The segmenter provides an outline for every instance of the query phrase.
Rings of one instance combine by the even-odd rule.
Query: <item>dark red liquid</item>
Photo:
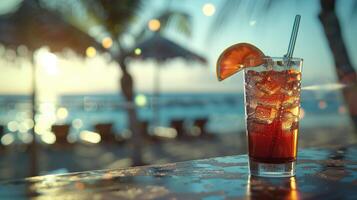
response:
[[[249,152],[250,159],[260,162],[267,163],[284,163],[296,160],[297,150],[297,142],[299,115],[300,105],[299,107],[300,97],[300,73],[293,70],[256,72],[251,70],[245,73],[246,104],[247,124],[247,129]]]
[[[276,128],[281,126],[281,122],[277,120],[272,123],[265,125],[261,125],[260,131],[256,129],[248,130],[249,154],[250,158],[256,161],[267,163],[282,163],[294,161],[296,159],[297,139],[298,130],[297,129],[286,132],[287,131],[281,131],[281,128]],[[248,123],[248,127],[253,126],[252,124],[256,122]]]

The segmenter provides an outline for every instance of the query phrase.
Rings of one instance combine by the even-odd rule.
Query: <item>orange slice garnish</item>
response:
[[[239,43],[229,47],[225,50],[223,52],[218,58],[216,67],[217,75],[218,80],[221,81],[231,76],[241,70],[247,67],[254,67],[263,64],[263,60],[264,56],[263,52],[256,47],[250,44],[246,43]]]

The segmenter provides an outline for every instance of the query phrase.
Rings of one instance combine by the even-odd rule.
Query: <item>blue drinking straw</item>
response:
[[[296,15],[295,18],[293,27],[290,40],[287,53],[288,54],[284,55],[284,57],[289,59],[287,60],[290,60],[292,58],[294,50],[297,37],[299,26],[301,16],[300,15]]]

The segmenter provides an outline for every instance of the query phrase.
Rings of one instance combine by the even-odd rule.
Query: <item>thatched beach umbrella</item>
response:
[[[139,60],[146,60],[151,59],[156,61],[160,63],[176,58],[181,58],[187,61],[192,61],[199,62],[204,64],[207,62],[204,57],[187,49],[157,33],[149,38],[144,40],[137,45],[136,45],[134,49],[138,48],[142,52],[139,54],[135,54],[135,52],[131,51],[130,57]]]
[[[179,58],[189,62],[196,62],[204,64],[208,63],[204,57],[193,52],[166,38],[159,33],[155,33],[150,37],[142,41],[135,46],[128,56],[133,59],[140,60],[153,60],[157,62],[162,65],[167,61],[172,59]],[[155,81],[154,86],[154,95],[155,99],[159,99],[160,85],[160,69],[158,66],[156,71],[154,81]],[[154,115],[154,122],[158,125],[160,119],[159,106],[156,101],[153,107]]]
[[[44,46],[48,46],[51,52],[60,52],[66,49],[70,49],[81,55],[85,55],[86,50],[89,46],[93,46],[97,48],[101,48],[99,44],[92,38],[85,33],[61,19],[61,17],[55,13],[45,9],[41,8],[36,0],[25,0],[16,12],[0,16],[0,43],[9,48],[16,48],[20,45],[25,45],[32,51],[33,51]]]
[[[85,33],[79,30],[78,29],[62,20],[60,16],[53,12],[42,8],[36,0],[24,0],[16,12],[0,16],[0,41],[5,47],[17,49],[17,46],[24,45],[29,49],[32,61],[33,59],[33,52],[38,49],[44,46],[48,46],[51,52],[60,52],[66,49],[71,49],[80,55],[84,56],[88,47],[92,46],[95,48],[100,48],[99,44],[92,38]],[[34,139],[31,146],[31,175],[37,175],[37,162],[36,143],[34,129],[32,129]],[[32,106],[32,118],[34,119],[36,112],[36,87],[35,80],[36,76],[35,71],[35,65],[33,62],[33,71]]]

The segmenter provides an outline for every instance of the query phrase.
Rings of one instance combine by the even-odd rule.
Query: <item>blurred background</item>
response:
[[[261,0],[194,0],[56,0],[2,0],[0,4],[0,133],[0,179],[23,178],[31,175],[61,173],[88,170],[117,168],[149,164],[156,164],[227,155],[246,153],[246,146],[243,85],[242,72],[222,82],[217,82],[215,64],[220,53],[231,44],[242,42],[252,43],[269,56],[283,56],[287,49],[293,21],[296,14],[300,14],[302,18],[294,56],[304,58],[302,78],[302,103],[299,147],[315,147],[344,145],[357,142],[354,126],[357,120],[356,74],[353,66],[357,65],[357,2],[352,0],[309,0],[303,1]]]

